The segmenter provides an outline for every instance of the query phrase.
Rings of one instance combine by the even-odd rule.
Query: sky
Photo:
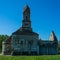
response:
[[[30,18],[32,22],[30,23],[32,23],[32,27],[33,31],[39,34],[39,38],[43,39],[44,40],[48,40],[51,32],[53,30],[54,31],[56,36],[57,36],[58,39],[60,39],[60,0],[0,0],[0,34],[4,34],[5,35],[6,34],[10,36],[10,34],[11,36],[13,32],[14,32],[21,27],[22,23],[21,25],[22,21],[22,18],[23,20],[22,15],[23,8],[27,3],[30,8],[31,16],[30,14],[31,18]]]

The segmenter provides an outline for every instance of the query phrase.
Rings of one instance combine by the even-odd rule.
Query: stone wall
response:
[[[34,36],[29,35],[31,36],[27,35],[16,35],[18,36],[14,35],[12,37],[11,46],[13,51],[24,52],[30,52],[28,53],[33,52],[35,52],[33,51],[37,52],[38,55],[39,47],[37,44],[38,40],[38,36],[32,35]]]

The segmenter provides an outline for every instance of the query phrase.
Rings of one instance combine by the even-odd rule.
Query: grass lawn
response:
[[[0,60],[60,60],[60,55],[43,55],[41,56],[0,56]]]

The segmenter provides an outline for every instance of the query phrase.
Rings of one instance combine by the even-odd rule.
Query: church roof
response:
[[[14,35],[38,35],[38,34],[32,31],[24,30],[22,30],[22,28],[19,29],[15,32],[11,34]]]
[[[12,36],[8,37],[7,39],[3,41],[3,43],[10,44],[11,42],[11,38]]]
[[[23,7],[23,12],[27,10],[30,11],[30,9],[28,5],[26,4],[24,8]]]

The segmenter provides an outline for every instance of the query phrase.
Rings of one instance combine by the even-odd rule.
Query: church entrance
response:
[[[37,52],[35,51],[31,51],[31,55],[37,55]]]

